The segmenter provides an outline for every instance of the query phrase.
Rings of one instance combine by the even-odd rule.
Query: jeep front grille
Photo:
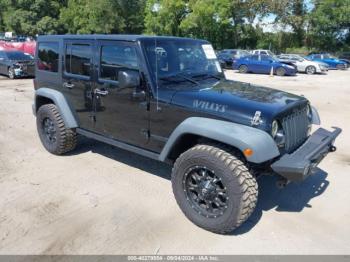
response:
[[[298,148],[302,144],[303,144],[306,139],[308,135],[309,121],[307,113],[307,107],[303,108],[295,111],[282,119],[282,125],[285,135],[285,149],[287,152],[291,152]]]

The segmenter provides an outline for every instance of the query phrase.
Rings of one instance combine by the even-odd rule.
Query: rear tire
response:
[[[310,75],[315,74],[317,70],[316,69],[314,66],[310,66],[306,67],[306,71],[305,69],[306,74]]]
[[[248,71],[248,67],[245,65],[240,65],[239,68],[239,72],[242,73],[247,73]]]
[[[276,75],[281,76],[285,76],[286,72],[286,71],[283,67],[279,67],[278,69],[277,67],[276,74]]]
[[[237,157],[229,153],[229,150],[222,149],[214,146],[201,144],[194,147],[185,152],[176,160],[172,173],[172,184],[174,195],[179,206],[187,218],[200,227],[213,232],[223,234],[230,233],[248,219],[254,210],[257,202],[258,190],[258,186],[256,180],[242,161]]]
[[[37,121],[36,119],[38,133],[41,141],[46,150],[55,155],[60,155],[66,153],[75,149],[77,143],[77,139],[75,130],[66,128],[63,120],[55,104],[47,104],[40,107],[37,113]]]

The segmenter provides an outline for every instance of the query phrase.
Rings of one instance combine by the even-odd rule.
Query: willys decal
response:
[[[193,107],[195,108],[199,108],[199,109],[211,111],[223,113],[226,111],[227,107],[227,105],[224,105],[211,102],[207,101],[198,100],[194,100],[193,103]]]

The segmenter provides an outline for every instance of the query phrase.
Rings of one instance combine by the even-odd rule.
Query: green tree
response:
[[[60,18],[60,22],[64,25],[65,29],[68,33],[78,34],[101,33],[117,33],[121,32],[124,26],[124,22],[122,19],[118,19],[119,15],[119,11],[116,7],[116,2],[112,0],[68,0],[68,6],[61,9]]]
[[[324,50],[334,51],[340,48],[350,48],[350,0],[344,0],[340,1],[336,0],[314,0],[314,10],[310,13],[309,38],[309,46],[316,46],[320,49],[326,49]]]
[[[189,11],[188,6],[188,0],[148,0],[146,5],[145,26],[146,30],[144,31],[148,34],[166,35],[181,36],[182,34],[180,27],[181,22],[185,18]]]
[[[62,32],[62,26],[59,24],[58,19],[61,7],[67,4],[65,0],[58,1],[56,0],[1,0],[1,9],[0,13],[4,29],[8,31],[13,31],[18,34],[26,34],[31,35],[47,33],[57,33]]]

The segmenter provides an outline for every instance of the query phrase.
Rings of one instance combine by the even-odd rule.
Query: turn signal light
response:
[[[243,150],[243,154],[247,157],[249,157],[253,155],[253,150],[249,148]]]

